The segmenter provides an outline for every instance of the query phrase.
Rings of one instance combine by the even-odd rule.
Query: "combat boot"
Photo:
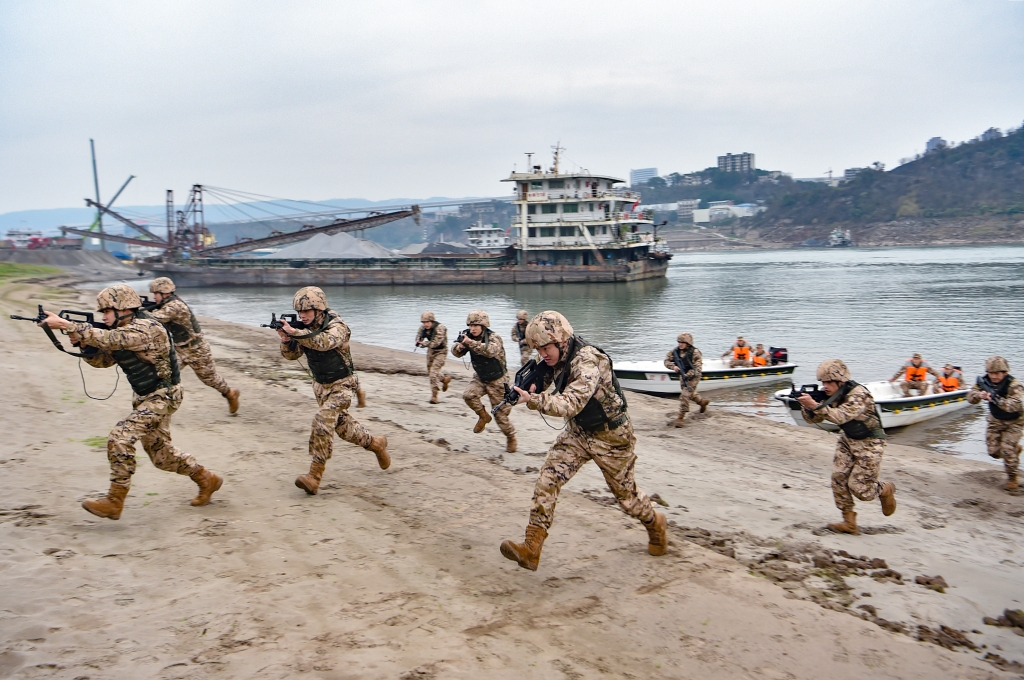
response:
[[[434,404],[438,404],[439,402],[438,397],[439,393],[437,389],[433,389],[431,398],[428,403]]]
[[[219,490],[223,483],[223,479],[214,473],[202,467],[189,477],[199,486],[199,494],[189,502],[193,506],[203,506],[209,503],[212,494]]]
[[[356,390],[357,402],[357,408],[365,408],[366,404],[366,394],[364,390],[360,388]]]
[[[673,427],[679,428],[684,427],[685,423],[685,419],[686,413],[680,413],[674,421],[670,421],[669,425]]]
[[[501,554],[506,558],[517,562],[520,567],[534,571],[538,568],[539,560],[543,544],[548,534],[544,528],[528,524],[526,528],[524,542],[520,544],[509,540],[503,541],[500,547]]]
[[[851,510],[843,512],[844,521],[840,523],[827,524],[827,528],[836,533],[846,533],[856,535],[860,534],[859,533],[856,523],[856,513]]]
[[[705,413],[710,402],[707,398],[703,398],[698,402],[700,407],[699,412],[703,414]]]
[[[228,402],[229,408],[229,413],[233,414],[237,412],[239,407],[239,401],[240,391],[235,388],[231,388],[224,396]]]
[[[481,433],[487,424],[491,422],[492,418],[487,412],[486,409],[475,411],[478,416],[478,420],[473,429],[473,433]]]
[[[893,482],[886,482],[880,485],[879,498],[881,503],[883,515],[890,516],[896,511],[896,503],[895,494],[896,488]]]
[[[517,440],[515,434],[507,434],[507,441],[506,452],[515,453],[517,449]]]
[[[125,498],[128,492],[128,487],[113,483],[111,483],[108,493],[105,497],[93,500],[87,500],[82,503],[82,507],[90,513],[99,517],[106,518],[113,520],[118,520],[122,512]]]
[[[372,436],[370,444],[365,448],[375,453],[380,469],[385,470],[390,466],[390,458],[387,449],[387,438],[383,436]]]
[[[295,485],[310,495],[316,495],[318,492],[319,484],[325,469],[325,464],[313,461],[310,465],[309,473],[296,478]]]
[[[443,381],[442,390],[443,392],[447,392],[450,383],[452,379],[451,376],[444,375],[446,376],[443,377]]]
[[[667,521],[664,513],[655,512],[655,518],[649,523],[642,523],[648,532],[649,538],[648,553],[653,556],[662,556],[666,551],[668,543],[667,532]]]
[[[1008,475],[1008,481],[1003,485],[1003,489],[1007,491],[1014,491],[1019,488],[1016,471],[1013,473]]]

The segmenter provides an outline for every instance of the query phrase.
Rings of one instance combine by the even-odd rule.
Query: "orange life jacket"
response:
[[[943,391],[948,392],[954,391],[960,389],[960,373],[956,372],[949,376],[942,374],[939,375],[938,380],[942,387]]]
[[[908,362],[906,369],[906,380],[912,382],[924,382],[927,378],[927,367],[922,361],[922,365],[918,367],[913,366],[913,364]]]
[[[733,355],[734,359],[739,360],[745,361],[750,359],[751,352],[751,348],[748,346],[733,346]]]
[[[752,359],[753,366],[766,366],[768,362],[767,355],[754,355]]]

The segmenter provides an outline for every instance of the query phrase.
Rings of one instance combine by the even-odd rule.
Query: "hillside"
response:
[[[753,225],[765,240],[798,242],[806,238],[821,238],[836,226],[851,229],[855,240],[864,244],[881,244],[935,240],[951,242],[991,242],[1024,240],[1024,129],[1019,129],[1003,137],[934,151],[889,172],[878,169],[866,169],[849,182],[836,187],[800,184],[802,191],[776,194],[767,201],[768,210],[756,219]]]

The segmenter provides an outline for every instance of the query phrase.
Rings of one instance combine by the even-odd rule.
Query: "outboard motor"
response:
[[[769,350],[771,365],[776,365],[788,363],[788,352],[786,348],[782,348],[770,347]]]

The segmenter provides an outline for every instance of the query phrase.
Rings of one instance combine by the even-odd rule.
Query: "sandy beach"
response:
[[[374,433],[388,436],[393,466],[381,472],[371,453],[337,440],[319,495],[310,498],[292,483],[308,466],[307,439],[316,404],[303,368],[281,358],[273,331],[202,318],[221,375],[242,391],[240,412],[230,417],[223,399],[184,370],[185,402],[171,424],[175,443],[226,479],[207,507],[188,506],[196,487],[188,478],[156,470],[139,447],[138,471],[119,522],[92,517],[78,504],[107,490],[106,433],[130,408],[130,391],[124,378],[109,401],[86,399],[76,360],[56,352],[40,328],[6,318],[12,313],[34,314],[35,304],[90,309],[92,297],[67,278],[0,285],[0,405],[5,435],[0,460],[0,678],[693,678],[998,678],[1024,676],[1024,630],[981,622],[1024,605],[1023,496],[1000,491],[1001,468],[905,446],[888,447],[882,477],[897,483],[899,511],[886,519],[877,504],[857,504],[864,536],[833,536],[823,525],[839,518],[828,486],[835,435],[711,409],[680,430],[665,427],[676,401],[629,394],[638,441],[637,482],[650,494],[658,494],[671,523],[669,552],[659,559],[646,554],[646,532],[615,505],[596,467],[589,464],[564,490],[538,572],[524,571],[498,553],[502,538],[521,539],[537,469],[561,422],[518,407],[511,416],[519,431],[519,453],[508,455],[493,423],[479,436],[461,396],[471,371],[452,356],[446,368],[457,377],[439,405],[430,405],[424,355],[354,344],[353,351],[369,404],[352,413]],[[115,385],[115,372],[83,366],[84,380],[93,396],[106,396]],[[919,584],[921,577],[941,577],[947,586]]]

